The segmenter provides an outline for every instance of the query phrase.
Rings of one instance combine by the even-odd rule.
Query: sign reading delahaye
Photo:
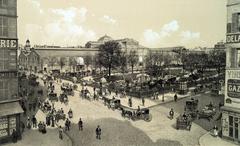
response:
[[[16,48],[17,46],[17,39],[4,39],[0,38],[0,49],[3,48]]]
[[[240,71],[238,70],[228,70],[226,71],[227,87],[227,96],[233,98],[240,98]]]
[[[240,33],[236,33],[238,34],[228,34],[226,37],[226,43],[240,43]]]

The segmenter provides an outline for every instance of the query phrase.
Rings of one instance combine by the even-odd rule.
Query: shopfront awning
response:
[[[18,102],[13,102],[9,103],[1,103],[0,106],[0,117],[6,116],[9,115],[19,114],[24,112],[22,108]]]
[[[240,109],[238,108],[230,107],[224,106],[220,108],[222,109],[221,110],[233,112],[238,113],[240,113]]]

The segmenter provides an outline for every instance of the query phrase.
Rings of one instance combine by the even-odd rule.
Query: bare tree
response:
[[[69,61],[70,71],[72,67],[73,72],[75,72],[75,68],[77,64],[77,62],[75,58],[69,58]]]
[[[138,57],[139,57],[136,51],[137,50],[131,50],[128,57],[128,62],[131,67],[131,70],[133,74],[133,70],[134,66],[138,63]]]
[[[85,65],[86,65],[88,71],[89,64],[90,65],[91,65],[93,61],[93,60],[92,56],[88,55],[87,55],[84,60]]]
[[[58,63],[59,63],[61,69],[62,71],[62,69],[66,64],[66,58],[64,57],[60,57],[60,59]]]
[[[53,70],[53,67],[57,61],[57,58],[53,56],[54,57],[49,57],[48,62],[49,66],[51,66]]]

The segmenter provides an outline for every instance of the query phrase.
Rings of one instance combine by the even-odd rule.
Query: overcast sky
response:
[[[140,42],[141,45],[148,47],[164,47],[180,45],[188,47],[194,47],[198,46],[207,47],[211,47],[218,41],[225,40],[226,24],[226,0],[18,0],[18,35],[20,43],[24,44],[26,39],[30,39],[32,45],[37,44],[59,45],[63,46],[70,45],[83,45],[88,41],[93,41],[106,34],[115,39],[126,38],[132,38]]]

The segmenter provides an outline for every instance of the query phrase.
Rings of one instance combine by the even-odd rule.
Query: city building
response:
[[[224,106],[220,109],[222,109],[222,134],[224,138],[230,139],[234,141],[240,142],[240,87],[240,0],[228,0],[227,7],[227,24],[226,45],[225,43],[226,49],[226,64],[225,87],[225,93]]]
[[[21,47],[20,53],[18,57],[18,61],[19,67],[20,69],[27,70],[31,72],[35,72],[35,73],[42,69],[42,65],[40,56],[33,47],[32,49],[31,46],[29,39],[28,41],[27,39],[26,44],[22,49]]]
[[[96,41],[90,41],[85,44],[85,47],[88,48],[99,48],[99,46],[105,43],[105,42],[113,40],[110,36],[106,35],[105,35],[101,37]]]
[[[7,141],[11,140],[13,130],[16,130],[18,137],[21,138],[20,125],[20,115],[23,111],[19,103],[18,91],[17,62],[17,50],[18,46],[17,29],[17,0],[0,0],[0,144]]]
[[[222,40],[221,42],[217,42],[214,46],[214,49],[221,50],[225,50],[225,44]]]
[[[106,42],[114,40],[115,41],[119,43],[124,50],[128,52],[133,49],[144,48],[146,47],[144,47],[139,45],[139,42],[133,39],[127,38],[115,40],[110,37],[111,36],[105,35],[101,37],[96,41],[90,41],[85,44],[85,47],[88,48],[100,48],[98,47]]]

